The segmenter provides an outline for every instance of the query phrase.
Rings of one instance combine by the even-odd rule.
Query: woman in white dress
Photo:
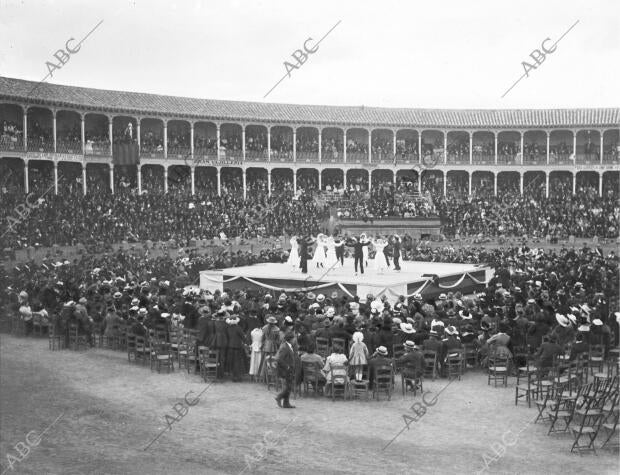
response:
[[[369,246],[363,246],[362,249],[364,266],[368,269],[369,257]],[[360,234],[360,241],[361,243],[365,243],[370,242],[370,241],[365,233]]]
[[[336,250],[336,246],[334,238],[330,236],[325,240],[327,250],[326,255],[326,264],[329,269],[336,265],[337,261]]]
[[[321,267],[321,268],[325,267],[326,258],[325,247],[325,240],[323,234],[319,234],[316,239],[316,248],[313,257],[313,261],[316,267]]]
[[[261,351],[263,331],[262,328],[258,327],[252,330],[250,335],[252,341],[251,345],[250,366],[249,373],[255,381],[259,379],[259,375],[260,365],[262,357],[262,349]]]
[[[291,248],[287,262],[287,264],[293,268],[293,271],[299,267],[300,263],[300,256],[298,251],[298,247],[297,236],[292,236],[290,240]]]
[[[375,268],[378,272],[382,274],[388,269],[388,265],[384,254],[384,250],[387,245],[386,241],[380,238],[371,241],[376,251],[374,259],[374,264]]]

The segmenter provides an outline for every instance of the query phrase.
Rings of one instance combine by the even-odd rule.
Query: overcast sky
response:
[[[402,107],[461,108],[619,107],[620,103],[620,4],[619,0],[557,1],[530,0],[510,2],[493,0],[407,1],[312,1],[272,0],[268,1],[74,0],[0,0],[0,75],[38,81],[47,74],[46,61],[55,61],[52,55],[72,37],[78,41],[103,20],[74,56],[47,81],[60,84],[205,98],[292,103]],[[294,70],[266,98],[262,98],[286,73],[284,61],[298,64],[290,55],[310,38],[309,47],[341,21],[300,68]],[[574,25],[553,51],[504,97],[500,98],[524,72],[522,61],[535,62],[529,56],[547,37],[547,49]]]

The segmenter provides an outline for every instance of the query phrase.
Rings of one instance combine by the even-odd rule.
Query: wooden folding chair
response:
[[[394,371],[392,365],[381,365],[376,368],[373,383],[373,398],[378,399],[379,393],[386,393],[388,400],[391,400],[392,393],[394,381]]]

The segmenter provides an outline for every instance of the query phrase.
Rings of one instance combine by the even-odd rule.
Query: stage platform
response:
[[[466,294],[482,289],[492,276],[493,270],[487,267],[473,264],[460,264],[408,261],[402,262],[400,272],[391,269],[382,274],[375,269],[372,262],[364,274],[354,275],[354,259],[346,259],[343,267],[337,266],[331,269],[316,269],[309,260],[308,274],[302,274],[299,269],[294,270],[288,264],[267,263],[216,270],[200,271],[200,288],[213,291],[219,289],[260,289],[269,290],[272,294],[284,292],[311,291],[329,296],[334,292],[343,295],[364,297],[370,293],[376,296],[385,294],[391,302],[397,300],[399,295],[410,296],[418,292],[425,298],[432,298],[449,291]]]

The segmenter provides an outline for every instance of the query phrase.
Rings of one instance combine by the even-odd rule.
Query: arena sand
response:
[[[563,473],[604,474],[618,473],[618,450],[602,450],[581,456],[570,453],[572,438],[568,433],[547,437],[547,424],[526,424],[534,418],[537,410],[522,403],[514,405],[515,378],[510,379],[508,388],[487,386],[486,375],[480,371],[469,372],[446,388],[420,421],[414,422],[385,451],[381,450],[404,426],[402,414],[412,414],[408,409],[414,401],[422,402],[420,395],[403,400],[399,380],[392,401],[333,401],[323,398],[302,398],[292,401],[298,408],[289,411],[277,408],[273,396],[263,384],[226,382],[213,384],[190,410],[145,451],[146,445],[166,427],[164,415],[176,416],[172,406],[182,402],[187,391],[197,394],[206,387],[199,376],[181,370],[170,374],[152,372],[146,367],[128,363],[125,352],[100,349],[77,352],[48,350],[47,340],[0,335],[1,374],[0,399],[0,462],[5,473],[52,474],[182,474],[296,473],[331,474],[391,473],[449,474],[474,473],[484,468],[483,454],[493,455],[491,445],[500,441],[510,428],[514,430],[504,438],[512,444],[500,459],[491,463],[486,473],[558,474]],[[8,468],[7,455],[19,456],[14,448],[31,431],[41,432],[57,419],[57,423],[44,434],[39,444],[20,462],[14,462],[14,473]],[[268,450],[259,450],[262,457],[248,470],[244,456],[257,454],[251,446],[263,441],[268,430],[267,440],[280,435]],[[438,392],[447,384],[447,380],[425,381],[426,389]],[[515,441],[514,434],[526,426]]]

